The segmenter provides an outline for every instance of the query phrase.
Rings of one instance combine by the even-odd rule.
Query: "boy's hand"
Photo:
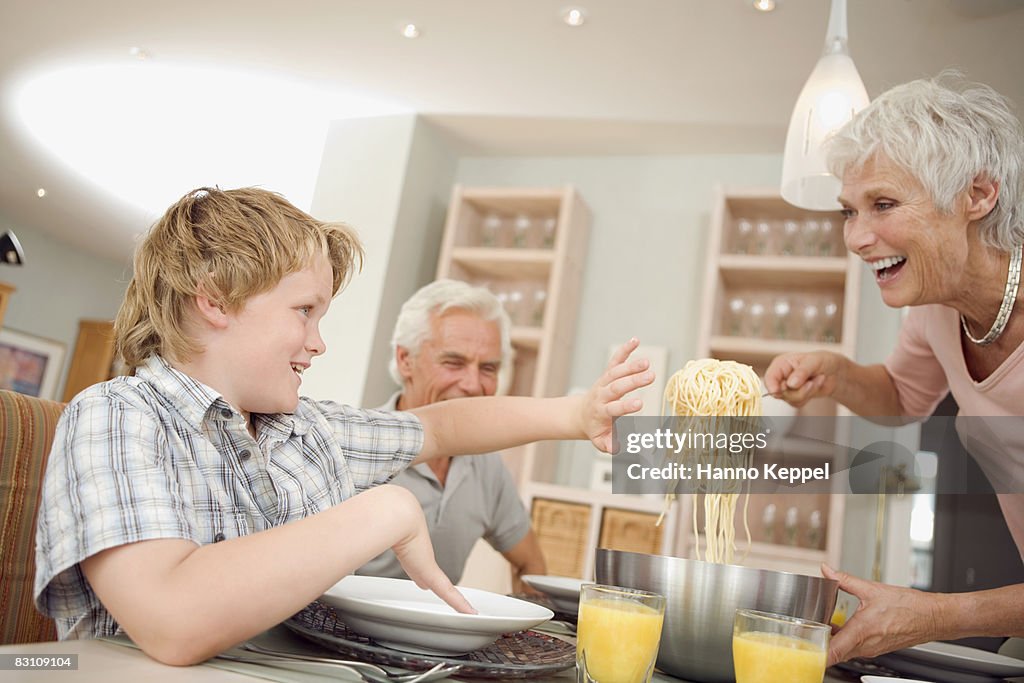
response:
[[[635,398],[623,398],[628,392],[652,384],[655,374],[649,370],[649,361],[645,359],[629,359],[630,354],[640,345],[636,338],[632,338],[616,350],[611,359],[606,370],[590,389],[584,398],[581,408],[581,429],[598,449],[609,454],[613,450],[612,434],[612,426],[614,418],[637,412],[643,407],[642,400]]]
[[[437,564],[423,513],[414,497],[408,494],[416,503],[414,511],[410,511],[409,520],[413,528],[400,542],[391,547],[406,573],[420,589],[429,589],[459,613],[478,614],[476,610],[457,589]]]

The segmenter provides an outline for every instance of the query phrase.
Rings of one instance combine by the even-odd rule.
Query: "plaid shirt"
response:
[[[44,482],[37,534],[35,592],[36,608],[55,619],[61,638],[92,637],[117,633],[118,625],[96,597],[80,569],[79,562],[103,550],[138,541],[163,538],[184,538],[200,545],[258,532],[318,513],[390,478],[412,461],[422,448],[423,434],[419,420],[412,413],[360,410],[327,401],[301,399],[294,414],[252,414],[257,438],[250,436],[243,417],[214,390],[169,366],[162,358],[152,356],[133,377],[122,377],[88,388],[68,405],[59,422]]]

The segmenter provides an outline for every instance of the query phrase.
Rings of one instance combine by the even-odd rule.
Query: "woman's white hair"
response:
[[[987,85],[968,82],[958,72],[946,70],[933,79],[917,80],[889,89],[859,113],[827,142],[827,158],[831,172],[841,179],[846,171],[856,171],[876,155],[883,155],[915,177],[923,185],[939,212],[951,213],[956,198],[978,177],[999,183],[998,201],[992,211],[979,222],[980,236],[985,243],[1006,251],[1024,242],[1024,193],[1022,171],[1024,163],[1024,138],[1020,120],[1015,116],[1007,99]]]
[[[486,288],[473,286],[465,282],[448,279],[440,279],[421,288],[403,304],[397,319],[391,341],[391,357],[388,370],[396,383],[402,385],[403,379],[397,367],[396,350],[400,346],[406,349],[414,356],[418,353],[422,344],[431,333],[431,315],[441,315],[450,310],[455,309],[473,312],[486,321],[496,321],[499,328],[503,370],[509,370],[512,358],[512,348],[510,336],[510,319],[500,301]]]

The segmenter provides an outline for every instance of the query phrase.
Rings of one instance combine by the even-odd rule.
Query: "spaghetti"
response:
[[[761,385],[757,374],[750,366],[735,362],[712,359],[691,360],[669,379],[664,393],[663,414],[670,407],[674,416],[699,419],[703,431],[714,432],[725,426],[734,426],[737,421],[724,418],[761,416]],[[703,484],[698,489],[704,493],[705,561],[731,564],[735,547],[735,512],[742,486],[738,481],[717,481]],[[692,465],[707,464],[716,467],[727,465],[752,466],[753,450],[749,449],[737,454],[726,448],[710,447],[690,450],[681,456]],[[698,530],[698,508],[694,505],[693,519],[697,558],[701,559]],[[744,503],[743,520],[749,548],[751,537],[747,519],[748,495]],[[671,492],[666,495],[666,511],[675,495]]]

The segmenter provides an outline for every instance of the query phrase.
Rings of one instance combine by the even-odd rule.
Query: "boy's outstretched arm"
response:
[[[628,358],[640,343],[634,338],[620,347],[614,354],[606,370],[585,395],[553,398],[506,397],[465,398],[431,404],[412,410],[423,422],[425,434],[424,446],[415,463],[441,456],[484,453],[541,440],[564,439],[589,439],[605,453],[612,450],[612,425],[614,418],[639,411],[642,407],[641,400],[625,397],[629,392],[650,384],[654,379],[647,360]]]
[[[196,664],[285,620],[321,595],[326,589],[388,547],[393,548],[409,576],[422,588],[429,588],[461,612],[473,610],[436,564],[422,511],[416,497],[401,487],[385,485],[373,488],[327,510],[290,524],[222,542],[201,546],[184,539],[149,540],[108,549],[84,560],[80,566],[100,600],[129,636],[150,656],[169,665]]]

